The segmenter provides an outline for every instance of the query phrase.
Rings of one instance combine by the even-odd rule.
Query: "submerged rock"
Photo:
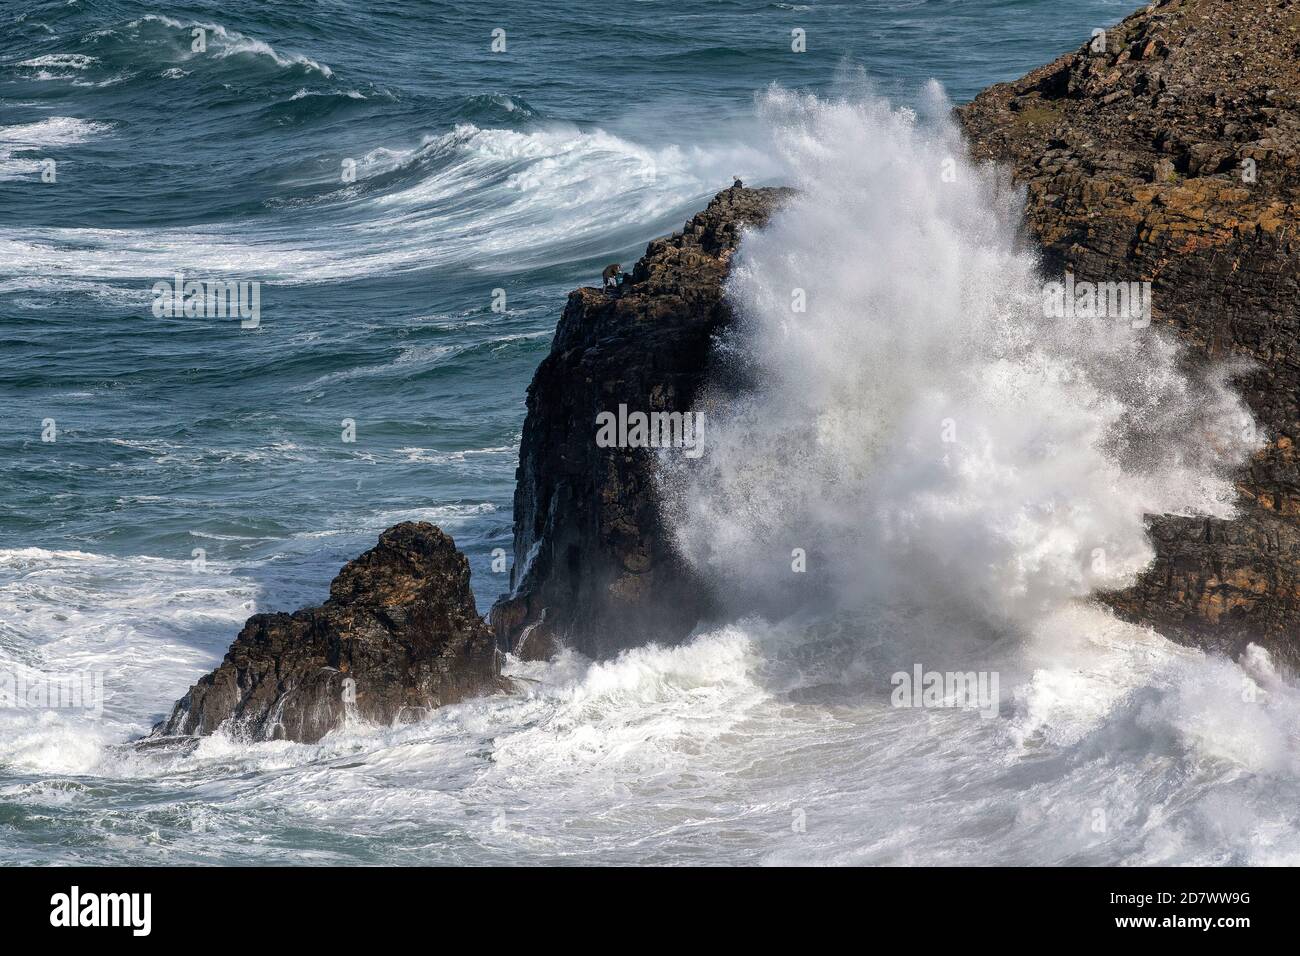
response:
[[[1107,598],[1124,616],[1200,646],[1237,654],[1252,639],[1297,666],[1300,660],[1300,463],[1294,447],[1300,433],[1300,134],[1299,5],[1290,0],[1264,5],[1224,0],[1160,0],[1021,80],[991,87],[958,112],[976,156],[1006,162],[1027,193],[1026,222],[1052,269],[1072,271],[1080,281],[1152,281],[1154,322],[1180,335],[1196,360],[1246,359],[1251,365],[1237,385],[1271,439],[1242,477],[1243,514],[1235,521],[1163,516],[1151,519],[1158,560],[1133,588]]]
[[[598,659],[651,640],[670,642],[684,638],[713,605],[709,592],[680,563],[659,517],[653,478],[654,449],[598,446],[596,416],[606,412],[687,412],[706,378],[714,335],[731,321],[722,292],[730,258],[745,228],[764,224],[787,190],[732,187],[719,193],[679,234],[653,241],[617,294],[589,287],[571,292],[552,345],[529,388],[514,502],[514,560],[511,595],[496,604],[490,618],[502,643],[525,658],[548,657],[562,642]]]
[[[153,737],[212,734],[221,728],[252,740],[284,739],[310,743],[354,720],[386,725],[420,719],[434,708],[504,688],[493,637],[478,613],[470,587],[469,565],[450,537],[431,524],[407,522],[384,531],[375,547],[346,564],[330,585],[330,598],[322,605],[288,613],[257,614],[248,620],[218,668],[198,681],[175,706],[169,718],[154,728]]]

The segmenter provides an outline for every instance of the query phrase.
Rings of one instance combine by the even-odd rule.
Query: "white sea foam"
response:
[[[512,445],[470,449],[448,452],[416,447],[407,447],[394,449],[397,454],[405,456],[405,460],[411,462],[443,465],[464,463],[468,459],[481,456],[517,456],[519,451],[518,443]]]
[[[445,527],[455,525],[471,517],[492,513],[497,510],[495,505],[489,502],[481,502],[476,504],[461,504],[383,511],[374,516],[374,520],[386,527],[405,521],[426,521]]]
[[[110,693],[107,719],[98,723],[20,712],[0,713],[0,761],[13,773],[0,790],[5,800],[37,809],[54,806],[96,832],[100,797],[68,779],[140,789],[140,810],[119,804],[114,839],[95,851],[113,858],[285,859],[280,845],[306,829],[363,837],[393,861],[493,861],[885,863],[1296,863],[1300,844],[1293,822],[1300,697],[1255,650],[1242,667],[1179,647],[1094,608],[1072,605],[1040,619],[1026,638],[982,658],[1004,674],[1004,716],[996,721],[957,711],[898,710],[889,706],[890,647],[866,648],[854,627],[818,632],[745,620],[675,648],[646,647],[599,665],[567,652],[551,663],[507,663],[519,690],[442,709],[424,724],[337,732],[316,745],[242,743],[217,735],[191,752],[121,748],[219,656],[256,595],[218,569],[198,578],[180,563],[28,549],[0,553],[0,620],[17,623],[24,646],[39,648],[37,666],[51,672],[102,665]],[[1240,692],[1246,679],[1262,691],[1246,706]],[[320,858],[346,862],[342,849]]]
[[[17,66],[32,68],[69,68],[77,70],[85,70],[98,61],[97,57],[81,54],[49,54],[22,61]]]
[[[1091,607],[1072,607],[1041,619],[1026,642],[986,661],[1008,675],[1007,711],[999,721],[959,712],[892,709],[883,674],[849,633],[824,641],[809,656],[806,634],[752,621],[724,627],[677,648],[646,647],[598,665],[567,652],[549,664],[509,662],[519,690],[442,709],[425,724],[335,732],[317,745],[245,744],[217,735],[190,753],[103,751],[95,772],[165,790],[186,816],[210,807],[200,828],[185,823],[162,838],[169,852],[229,858],[231,835],[251,830],[274,842],[283,827],[347,832],[384,846],[391,860],[494,861],[884,863],[1293,863],[1300,859],[1300,839],[1291,821],[1300,694],[1281,681],[1248,707],[1239,706],[1240,667],[1175,645]],[[278,860],[275,848],[251,841],[238,851],[246,859]],[[846,652],[866,668],[845,673],[834,664]],[[17,799],[43,805],[51,796],[24,790]],[[1075,642],[1062,653],[1061,633]]]
[[[344,96],[351,99],[362,100],[366,99],[365,95],[355,90],[348,90],[344,91],[336,90],[329,90],[325,91],[317,90],[308,90],[304,88],[294,93],[290,98],[291,103],[292,102],[310,97],[331,96]]]
[[[192,562],[151,558],[116,558],[84,552],[25,548],[0,551],[0,672],[20,668],[34,674],[96,673],[102,675],[105,696],[102,715],[70,709],[0,708],[0,764],[28,772],[83,774],[94,772],[106,755],[105,746],[145,732],[170,698],[219,659],[239,623],[254,610],[257,588],[246,579],[231,577],[231,569],[212,561],[200,571]]]
[[[72,117],[51,117],[37,122],[0,127],[0,180],[23,178],[32,175],[39,175],[42,168],[41,161],[46,158],[40,151],[59,149],[83,143],[111,130],[111,125]]]

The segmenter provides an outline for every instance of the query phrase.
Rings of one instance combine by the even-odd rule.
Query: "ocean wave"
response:
[[[517,690],[444,708],[430,721],[396,727],[353,726],[311,744],[251,743],[217,734],[182,752],[102,748],[97,767],[117,779],[203,782],[236,816],[253,815],[269,800],[290,824],[373,833],[415,827],[408,853],[428,852],[428,833],[455,827],[472,858],[621,862],[678,859],[799,864],[1164,863],[1282,864],[1300,859],[1300,844],[1286,820],[1292,800],[1300,694],[1278,677],[1261,651],[1241,666],[1185,649],[1094,608],[1078,607],[1042,623],[1033,640],[984,662],[1002,671],[1008,719],[992,720],[961,710],[893,708],[886,673],[866,682],[840,676],[830,704],[811,704],[836,677],[830,662],[863,653],[861,642],[846,632],[815,661],[794,651],[807,635],[754,620],[721,627],[677,648],[643,647],[598,664],[566,651],[548,663],[506,660]],[[1243,680],[1261,691],[1258,706],[1240,707]],[[1008,803],[1007,792],[1029,788],[1035,800]],[[1094,830],[1097,808],[1105,808],[1107,830]]]
[[[70,117],[57,116],[31,123],[0,127],[0,148],[26,150],[79,144],[112,129],[111,124]]]
[[[295,102],[310,97],[328,97],[335,96],[348,98],[358,100],[362,100],[366,99],[365,95],[356,90],[343,90],[331,91],[309,90],[301,88],[289,98],[289,102]]]
[[[501,93],[490,93],[466,97],[454,105],[449,112],[458,122],[475,124],[479,126],[516,126],[544,119],[543,114],[520,96]]]
[[[67,82],[74,87],[93,88],[102,88],[116,85],[132,78],[135,74],[125,73],[117,74],[102,80],[92,81],[81,79],[80,74],[68,74],[52,73],[48,71],[40,71],[32,76],[31,80],[44,82],[53,81],[60,81]]]
[[[482,515],[496,513],[497,506],[489,502],[481,502],[472,504],[459,504],[383,511],[374,515],[372,523],[384,527],[407,521],[425,521],[440,525],[447,523],[458,523]]]
[[[469,449],[447,452],[417,447],[405,447],[395,449],[395,453],[405,456],[405,460],[413,463],[446,465],[464,463],[468,458],[483,456],[517,456],[520,447],[517,442],[511,445]]]
[[[404,347],[396,356],[371,365],[356,365],[326,373],[293,389],[299,392],[312,392],[326,386],[363,379],[387,376],[398,371],[408,375],[417,370],[424,370],[447,365],[457,356],[468,350],[472,346],[436,345]]]
[[[739,143],[714,147],[645,146],[608,132],[557,124],[529,130],[490,129],[464,124],[407,148],[376,148],[359,157],[357,184],[327,192],[306,208],[251,229],[246,222],[166,229],[131,230],[60,228],[0,229],[0,277],[70,275],[96,280],[133,279],[144,283],[179,271],[209,277],[244,277],[285,284],[334,281],[461,264],[477,270],[547,265],[601,252],[616,235],[633,233],[727,184],[736,169],[769,172],[773,166],[760,148]]]
[[[327,78],[334,76],[330,67],[302,54],[283,54],[266,42],[227,28],[220,24],[203,21],[182,21],[164,15],[148,14],[126,24],[126,29],[138,29],[147,24],[156,24],[164,27],[173,34],[172,39],[182,41],[186,49],[190,48],[192,30],[202,29],[208,34],[205,38],[210,48],[210,55],[223,59],[236,56],[246,56],[266,59],[285,69],[299,68],[318,73]]]
[[[1300,844],[1287,820],[1297,794],[1300,693],[1256,647],[1237,664],[1177,645],[1094,607],[1073,604],[1038,622],[1028,639],[991,650],[970,644],[951,666],[989,668],[1002,675],[1002,720],[957,710],[892,707],[889,673],[897,664],[890,641],[863,642],[862,626],[878,626],[892,639],[891,622],[861,621],[820,637],[811,655],[805,626],[746,620],[705,632],[681,647],[642,647],[602,663],[566,651],[550,662],[506,661],[516,691],[442,708],[431,720],[397,727],[358,726],[334,732],[317,744],[250,743],[218,734],[189,747],[136,749],[127,743],[218,658],[244,616],[257,610],[258,589],[219,564],[198,572],[187,562],[27,548],[0,550],[0,667],[32,676],[101,670],[107,692],[103,716],[0,710],[0,763],[23,773],[79,777],[170,791],[202,788],[203,800],[180,803],[185,847],[193,851],[208,838],[184,821],[214,806],[227,818],[206,820],[215,841],[239,824],[410,834],[392,851],[415,859],[429,850],[425,830],[462,833],[468,858],[627,862],[652,858],[799,864],[1178,863],[1286,864],[1300,860]],[[374,515],[377,526],[413,518],[445,524],[492,511],[482,503]],[[42,807],[62,799],[44,784],[2,782],[5,799]],[[1007,791],[1028,789],[1036,800],[1007,803]],[[37,654],[20,660],[9,649],[16,640]],[[1106,833],[1093,829],[1098,807],[1106,812]]]

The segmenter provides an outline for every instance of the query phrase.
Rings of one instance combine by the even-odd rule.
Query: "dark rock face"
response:
[[[287,613],[259,614],[249,618],[218,669],[199,680],[175,706],[169,718],[154,729],[154,736],[208,735],[229,722],[228,729],[253,740],[283,739],[311,743],[353,719],[386,725],[419,719],[433,708],[503,688],[493,636],[477,612],[469,584],[469,566],[451,538],[429,523],[407,523],[391,527],[380,536],[378,545],[347,564],[331,584],[329,598],[324,605]]]
[[[976,156],[1007,162],[1027,193],[1027,223],[1051,266],[1090,280],[1151,280],[1154,321],[1175,331],[1200,359],[1247,358],[1254,366],[1237,381],[1271,441],[1242,476],[1243,515],[1233,522],[1156,516],[1151,522],[1158,560],[1133,588],[1108,599],[1122,614],[1192,643],[1234,653],[1252,639],[1300,667],[1300,463],[1294,446],[1300,434],[1300,94],[1300,5],[1290,0],[1264,5],[1221,0],[1161,0],[1106,32],[1104,51],[1096,40],[1015,82],[991,87],[958,112]]]
[[[596,658],[654,639],[662,643],[683,638],[712,607],[711,596],[683,569],[659,520],[653,484],[653,451],[641,448],[601,448],[596,444],[596,416],[625,404],[630,412],[686,412],[706,378],[713,338],[731,319],[722,294],[728,263],[745,227],[762,226],[787,190],[734,187],[720,193],[678,234],[651,242],[618,296],[587,287],[571,293],[551,348],[529,388],[514,503],[514,563],[511,595],[494,606],[491,622],[503,643],[525,658],[547,657],[560,641]]]

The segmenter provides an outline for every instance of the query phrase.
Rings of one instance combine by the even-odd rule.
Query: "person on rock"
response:
[[[607,290],[613,289],[617,290],[622,272],[620,264],[614,263],[605,267],[601,274],[603,287]]]

